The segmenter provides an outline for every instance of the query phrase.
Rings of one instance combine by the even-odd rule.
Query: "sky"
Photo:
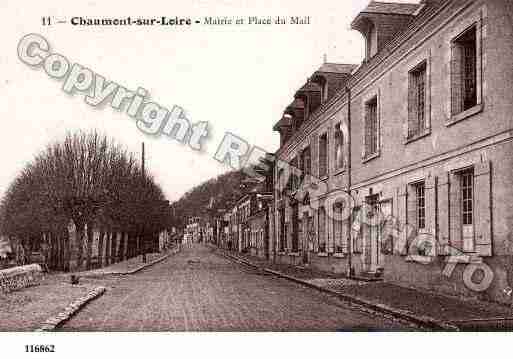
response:
[[[0,197],[23,167],[49,143],[61,139],[68,131],[97,129],[133,152],[140,153],[141,141],[146,145],[146,167],[163,189],[168,199],[174,201],[194,186],[229,170],[227,166],[215,161],[213,157],[226,132],[235,134],[251,144],[273,153],[279,146],[279,134],[272,131],[273,124],[279,120],[285,108],[292,100],[294,93],[322,63],[324,54],[329,62],[359,64],[363,58],[364,42],[360,34],[350,29],[350,21],[368,4],[368,0],[299,1],[295,0],[269,1],[230,0],[142,1],[54,1],[3,0],[0,8],[3,18],[0,24],[0,112],[5,128],[0,133]],[[202,151],[198,152],[166,136],[150,137],[138,130],[133,119],[111,107],[93,108],[84,102],[84,93],[66,94],[62,89],[63,82],[49,77],[42,68],[31,68],[17,58],[17,47],[21,38],[28,33],[42,34],[48,41],[52,51],[61,54],[71,62],[83,65],[108,79],[135,91],[139,86],[149,91],[150,100],[170,109],[175,105],[183,107],[192,123],[208,121],[210,130]],[[70,20],[72,16],[93,17],[180,17],[203,18],[207,16],[247,17],[310,16],[311,25],[272,25],[161,27],[78,27],[67,24],[42,25],[42,16]],[[395,2],[420,2],[411,0]]]

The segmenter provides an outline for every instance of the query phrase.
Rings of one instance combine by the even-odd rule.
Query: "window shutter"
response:
[[[288,224],[287,233],[287,246],[288,252],[290,252],[292,248],[292,242],[293,230],[293,226],[291,222]]]
[[[397,213],[398,223],[400,228],[399,235],[394,246],[394,253],[401,255],[407,255],[408,246],[407,245],[407,225],[406,227],[407,219],[407,185],[397,188]]]
[[[475,237],[476,252],[482,256],[492,256],[492,239],[491,206],[491,163],[488,161],[476,165],[474,169],[474,193],[475,197],[474,201],[475,211],[474,215]]]
[[[329,156],[330,150],[330,144],[329,137],[330,139],[329,133],[330,132],[326,133],[325,150],[325,175],[329,175],[330,171],[330,154]]]
[[[462,61],[462,54],[461,47],[457,44],[453,43],[451,49],[451,113],[453,115],[460,113],[463,107],[462,84],[462,71],[461,67]]]
[[[425,186],[425,204],[426,224],[426,228],[429,232],[431,234],[436,238],[436,199],[437,193],[436,189],[437,185],[437,179],[434,177],[430,177],[426,179]]]
[[[371,132],[372,132],[369,113],[370,113],[368,106],[366,106],[365,109],[364,132],[365,130],[364,147],[364,157],[370,154],[371,136],[372,136]]]
[[[317,253],[318,253],[319,245],[319,211],[320,210],[316,209],[313,214],[314,216],[314,232],[315,234],[313,240],[313,244],[314,252]]]
[[[360,246],[361,240],[362,227],[361,214],[361,209],[359,208],[353,210],[352,221],[352,225],[351,229],[352,233],[352,249],[353,253],[360,253],[361,251],[361,244]]]
[[[340,241],[342,248],[342,253],[347,254],[349,251],[349,243],[348,241],[350,240],[349,235],[350,228],[349,227],[349,223],[346,219],[340,224],[341,228],[341,237]]]
[[[325,211],[324,207],[321,207],[318,211],[319,215],[318,232],[318,246],[323,248],[319,248],[318,252],[326,252],[328,246],[327,241],[326,211]]]
[[[450,246],[461,251],[463,247],[462,239],[461,226],[462,221],[461,210],[460,178],[456,173],[450,173],[449,176],[449,230]]]
[[[408,106],[408,119],[407,138],[408,138],[418,133],[418,121],[417,117],[418,97],[417,91],[418,93],[417,77],[416,79],[415,73],[410,73],[409,78]]]
[[[439,253],[442,255],[447,255],[450,253],[448,248],[449,242],[449,174],[446,172],[442,172],[439,176],[437,180],[438,198],[438,213],[439,211],[437,234],[437,238],[439,245]]]
[[[335,241],[333,228],[331,228],[333,224],[333,221],[331,221],[330,222],[329,217],[327,217],[327,231],[325,235],[326,235],[327,241],[327,249],[328,253],[334,253],[334,241]]]
[[[417,215],[417,199],[415,186],[407,185],[407,210],[406,208],[407,217],[408,231],[406,231],[407,249],[409,249],[411,242],[415,237],[418,232]]]
[[[319,164],[318,158],[319,141],[318,137],[314,136],[311,140],[311,154],[310,152],[311,157],[310,162],[311,160],[311,166],[310,170],[311,170],[310,174],[314,175],[312,176],[317,176],[318,172]]]

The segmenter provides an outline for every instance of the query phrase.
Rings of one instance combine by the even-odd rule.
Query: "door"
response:
[[[379,204],[379,210],[381,213],[381,218],[382,220],[379,226],[378,240],[377,245],[377,266],[376,264],[377,269],[382,269],[384,264],[382,249],[384,245],[386,240],[383,236],[384,228],[388,220],[391,220],[392,216],[392,200],[387,200],[383,201]]]
[[[311,246],[313,239],[313,217],[309,216],[308,212],[304,212],[303,217],[302,223],[303,229],[302,231],[303,235],[302,241],[303,263],[307,265],[310,261],[310,256]]]
[[[374,273],[380,268],[382,267],[382,258],[380,242],[381,238],[381,225],[378,221],[379,218],[382,218],[379,214],[381,210],[381,204],[378,195],[374,195],[366,198],[365,220],[363,225],[364,243],[364,258],[365,270],[369,272]]]

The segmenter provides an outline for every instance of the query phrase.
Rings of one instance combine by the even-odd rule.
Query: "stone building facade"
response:
[[[273,251],[275,260],[288,263],[312,265],[321,269],[363,275],[383,275],[385,281],[457,295],[476,297],[510,303],[509,278],[512,274],[513,181],[510,176],[513,165],[513,55],[513,2],[506,0],[425,0],[417,4],[396,4],[372,2],[352,22],[352,28],[362,33],[366,43],[366,57],[359,67],[325,64],[311,76],[274,128],[281,134],[281,146],[276,154]],[[336,69],[338,81],[335,85],[326,74],[327,68]]]

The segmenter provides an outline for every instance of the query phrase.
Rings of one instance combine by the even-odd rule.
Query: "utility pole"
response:
[[[143,263],[147,263],[146,248],[147,250],[146,231],[143,225],[143,230],[141,240],[142,238],[142,244],[141,242],[142,248],[142,259]],[[142,174],[144,183],[146,184],[145,162],[145,144],[146,143],[142,142],[141,163]]]
[[[351,148],[352,144],[351,129],[352,123],[351,114],[351,89],[346,86],[347,106],[347,111],[348,135],[348,162],[347,171],[348,175],[347,186],[347,192],[351,198],[352,174],[352,155]],[[352,226],[354,218],[353,215],[353,208],[351,208],[350,221],[350,225],[348,233],[348,273],[347,273],[350,278],[355,275],[355,271],[353,265],[353,241]]]

